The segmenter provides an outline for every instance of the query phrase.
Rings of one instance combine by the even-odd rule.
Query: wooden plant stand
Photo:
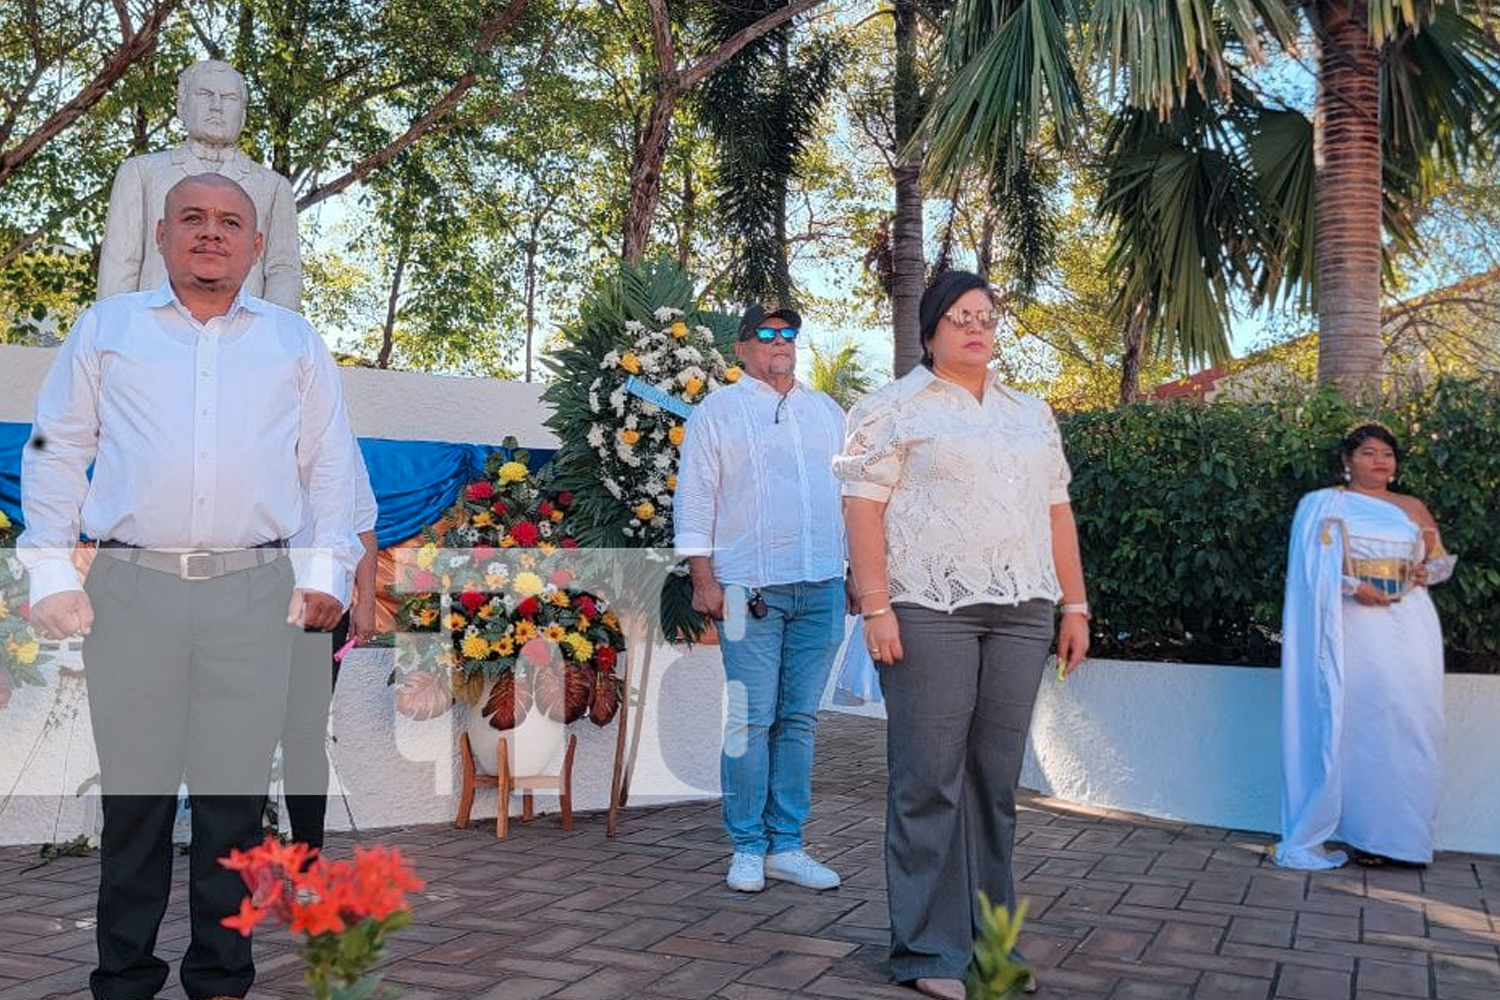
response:
[[[469,736],[466,732],[461,735],[462,786],[455,826],[460,829],[469,826],[475,788],[497,788],[496,838],[503,839],[509,835],[509,803],[514,792],[521,791],[523,798],[522,822],[528,822],[535,818],[533,792],[537,790],[555,790],[559,798],[559,815],[561,828],[569,831],[573,828],[571,782],[577,736],[569,732],[561,772],[554,775],[512,775],[508,756],[508,742],[503,738],[498,741],[496,774],[489,775],[478,773]]]

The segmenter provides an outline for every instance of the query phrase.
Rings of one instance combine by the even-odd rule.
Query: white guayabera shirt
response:
[[[23,457],[25,533],[18,540],[18,555],[31,571],[31,602],[80,585],[69,558],[79,534],[154,549],[234,549],[289,538],[303,526],[306,493],[314,528],[306,557],[295,562],[297,585],[340,597],[340,583],[356,564],[362,549],[353,528],[355,441],[346,419],[340,377],[325,344],[298,313],[240,293],[226,315],[199,324],[165,284],[153,290],[114,296],[93,305],[76,321],[39,393],[32,441]],[[92,481],[84,480],[89,462],[95,464]]]
[[[830,464],[844,443],[844,413],[831,398],[797,383],[785,397],[763,382],[745,375],[739,382],[711,393],[695,409],[686,426],[673,505],[675,544],[679,556],[712,556],[715,578],[722,584],[750,588],[834,579],[844,574],[846,549],[839,488]]]
[[[986,386],[982,403],[967,390],[920,367],[862,399],[850,412],[848,444],[833,464],[845,495],[887,503],[885,522],[890,599],[945,611],[980,603],[1013,604],[1038,598],[1056,601],[1061,593],[1053,561],[1050,506],[1068,502],[1070,474],[1053,414],[1045,402],[1004,385],[996,375]]]

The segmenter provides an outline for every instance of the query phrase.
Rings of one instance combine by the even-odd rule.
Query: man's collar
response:
[[[174,307],[190,315],[190,311],[182,304],[169,278],[160,285],[146,293],[145,305],[152,308]],[[241,308],[255,315],[261,315],[266,311],[267,303],[260,299],[246,294],[242,284],[224,317],[233,317]]]
[[[739,380],[739,384],[748,384],[753,390],[767,392],[779,397],[784,394],[765,381],[746,374]],[[792,387],[787,391],[786,396],[804,387],[800,380],[794,379]]]

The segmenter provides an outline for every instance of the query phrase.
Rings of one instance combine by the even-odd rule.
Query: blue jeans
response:
[[[745,614],[743,634],[738,628],[721,628],[721,646],[728,688],[728,711],[721,764],[724,821],[735,852],[762,854],[799,850],[802,845],[801,829],[810,809],[811,780],[817,712],[834,656],[844,637],[845,597],[841,578],[819,582],[805,582],[761,588],[769,612],[761,620]],[[726,602],[746,599],[739,588],[726,588]],[[741,609],[727,609],[727,617],[740,617]]]

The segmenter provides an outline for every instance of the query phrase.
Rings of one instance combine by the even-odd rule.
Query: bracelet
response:
[[[869,611],[862,612],[862,618],[868,619],[885,615],[890,614],[892,610],[890,604],[883,607]]]
[[[1081,614],[1087,619],[1091,618],[1088,602],[1081,602],[1079,603],[1065,603],[1061,605],[1061,611],[1063,615],[1072,614]]]
[[[888,593],[888,586],[883,586],[859,591],[857,596],[861,598],[869,594],[882,593]]]

